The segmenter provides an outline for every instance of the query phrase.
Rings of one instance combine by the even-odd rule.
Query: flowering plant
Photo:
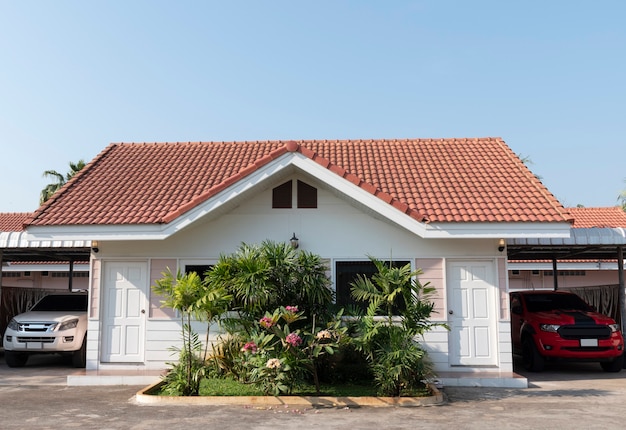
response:
[[[339,339],[344,335],[347,329],[341,326],[341,313],[337,315],[335,321],[324,328],[316,328],[314,316],[312,320],[312,326],[292,331],[290,323],[306,319],[296,306],[278,307],[272,314],[266,312],[265,316],[256,321],[250,331],[251,338],[247,339],[241,350],[243,356],[241,360],[242,368],[247,369],[247,380],[261,388],[267,394],[274,394],[289,393],[295,384],[311,376],[319,390],[319,383],[317,375],[318,361],[322,355],[333,354],[338,346]]]
[[[289,345],[293,347],[297,347],[301,345],[303,341],[301,337],[297,334],[295,332],[287,335],[285,339],[285,342]]]

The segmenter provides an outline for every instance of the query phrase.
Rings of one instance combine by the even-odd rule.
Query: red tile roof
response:
[[[167,223],[273,160],[289,152],[298,152],[420,221],[441,222],[563,222],[570,218],[567,211],[500,138],[475,138],[469,139],[337,140],[158,143],[111,144],[38,210],[31,221],[32,225],[82,225]]]
[[[580,208],[568,208],[568,210],[574,219],[573,228],[591,228],[595,227],[600,228],[626,228],[626,212],[619,207],[615,206],[616,207],[604,207],[588,208],[584,207]]]
[[[31,213],[0,213],[0,232],[15,232],[24,230],[24,224],[34,215]]]

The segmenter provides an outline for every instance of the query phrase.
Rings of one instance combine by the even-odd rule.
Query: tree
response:
[[[623,189],[618,197],[618,200],[620,203],[623,210],[626,211],[626,189]],[[626,183],[626,180],[625,181]]]
[[[40,193],[40,204],[44,203],[48,200],[64,185],[81,170],[85,167],[86,163],[82,158],[77,163],[69,162],[70,170],[65,176],[54,170],[47,170],[43,173],[43,177],[56,179],[56,181],[45,186]]]

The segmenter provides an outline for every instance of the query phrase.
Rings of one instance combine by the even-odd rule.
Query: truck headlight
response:
[[[15,331],[18,331],[19,329],[19,325],[16,320],[12,318],[9,323],[8,322],[7,328],[9,328]]]
[[[541,324],[539,328],[543,331],[557,333],[559,328],[560,328],[560,325],[556,324]]]
[[[607,326],[609,326],[612,332],[616,332],[620,331],[620,327],[619,324],[610,324]]]
[[[61,331],[76,328],[78,324],[78,319],[74,319],[61,323],[59,326],[58,330]]]

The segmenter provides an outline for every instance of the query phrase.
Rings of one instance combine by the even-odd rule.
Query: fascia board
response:
[[[424,238],[461,238],[465,239],[476,238],[502,238],[506,239],[519,238],[570,238],[570,224],[566,222],[561,223],[428,223]]]

